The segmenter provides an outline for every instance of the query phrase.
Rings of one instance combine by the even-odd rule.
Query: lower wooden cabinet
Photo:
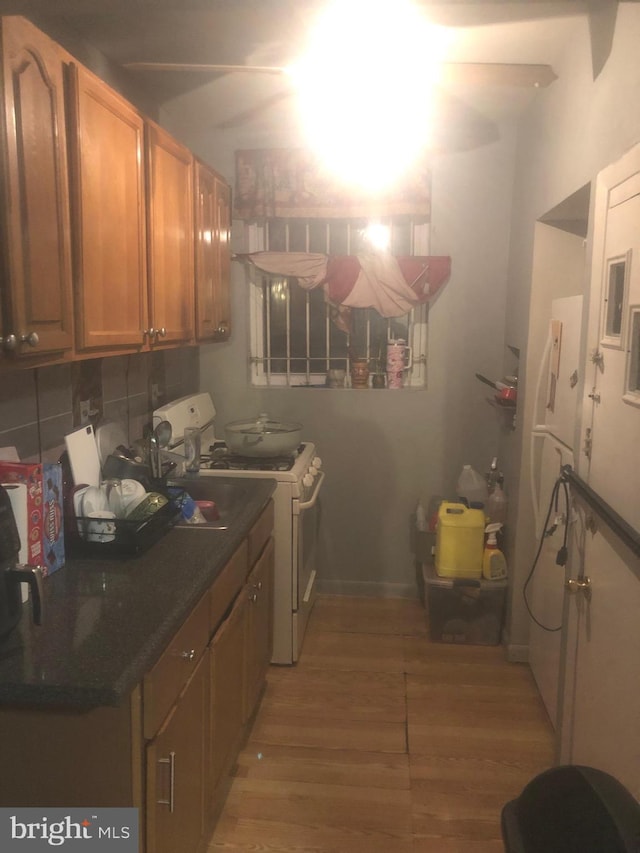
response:
[[[262,693],[272,650],[272,603],[274,552],[273,538],[269,538],[261,554],[239,594],[231,611],[216,633],[211,643],[210,711],[207,812],[210,823],[222,805],[227,788],[228,777]]]
[[[216,634],[211,644],[210,719],[209,735],[210,739],[209,762],[209,792],[210,814],[214,814],[219,782],[228,771],[237,751],[243,728],[244,687],[243,666],[245,657],[244,638],[247,606],[245,597],[241,591],[231,612]]]
[[[146,821],[148,853],[171,853],[196,850],[204,831],[205,725],[207,710],[207,654],[202,658],[186,688],[155,737],[146,747]]]
[[[247,610],[244,671],[245,675],[244,696],[244,720],[247,721],[251,716],[260,697],[265,682],[266,674],[272,654],[272,636],[273,604],[272,599],[274,559],[274,540],[269,539],[265,548],[251,572],[247,584]]]
[[[140,853],[202,853],[224,801],[229,784],[229,776],[253,718],[265,684],[272,646],[273,506],[271,501],[239,548],[179,628],[158,660],[121,706],[83,712],[72,709],[0,708],[0,751],[4,767],[0,779],[0,803],[5,806],[86,807],[134,806],[140,809]]]

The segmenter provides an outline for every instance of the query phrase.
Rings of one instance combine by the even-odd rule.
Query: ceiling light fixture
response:
[[[431,92],[446,43],[444,31],[428,23],[419,9],[409,0],[334,0],[320,15],[310,36],[308,48],[290,71],[297,90],[302,129],[310,146],[328,169],[345,181],[378,193],[388,189],[424,151],[429,139]]]

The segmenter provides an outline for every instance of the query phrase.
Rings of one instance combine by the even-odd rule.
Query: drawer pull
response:
[[[175,801],[175,752],[171,751],[168,758],[161,758],[157,760],[159,764],[169,764],[169,799],[158,799],[156,803],[163,805],[168,805],[170,813],[174,813]]]
[[[195,649],[192,649],[188,651],[182,651],[179,656],[184,660],[190,662],[194,660],[196,656],[196,653]]]

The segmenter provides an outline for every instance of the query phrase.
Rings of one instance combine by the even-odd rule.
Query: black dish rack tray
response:
[[[80,530],[86,530],[89,522],[96,520],[84,517],[74,516],[66,520],[65,529],[65,545],[67,553],[72,557],[109,559],[110,557],[135,556],[142,554],[163,537],[180,519],[182,501],[185,493],[172,488],[170,492],[158,489],[154,489],[168,498],[168,502],[147,518],[142,520],[130,520],[126,518],[114,518],[115,534],[113,540],[102,542],[90,541],[81,535]]]

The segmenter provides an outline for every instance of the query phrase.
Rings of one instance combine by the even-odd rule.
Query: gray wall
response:
[[[507,359],[504,336],[515,134],[506,126],[501,142],[474,151],[433,158],[432,253],[452,256],[452,277],[429,312],[428,387],[424,390],[253,389],[248,382],[248,288],[242,267],[233,263],[233,331],[230,343],[201,348],[201,389],[211,391],[217,408],[217,431],[222,437],[224,423],[265,410],[276,417],[296,419],[304,424],[304,437],[315,442],[327,473],[322,498],[321,580],[323,589],[366,594],[415,594],[415,564],[410,548],[410,518],[420,497],[426,505],[431,495],[452,495],[463,462],[485,472],[493,456],[501,454],[501,441],[511,441],[510,419],[486,403],[491,391],[475,379],[475,372],[501,377]],[[167,105],[163,121],[233,183],[233,152],[236,148],[296,144],[296,137],[262,134],[252,137],[209,135],[190,125],[189,98]]]

